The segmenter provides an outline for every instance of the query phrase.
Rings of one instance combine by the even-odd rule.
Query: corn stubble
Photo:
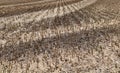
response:
[[[26,4],[22,3],[14,5],[15,4],[9,5],[10,4],[2,5],[0,7],[0,61],[0,73],[119,73],[120,71],[120,1],[118,0],[63,0],[46,0],[37,2],[38,0],[36,2],[30,3],[29,2]],[[12,10],[9,9],[14,9]]]

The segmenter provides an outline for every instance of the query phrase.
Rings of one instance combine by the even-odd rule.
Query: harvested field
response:
[[[15,0],[7,1],[9,0],[2,1],[0,0],[0,73],[120,73],[120,0],[64,0],[28,0],[23,0],[19,1]]]

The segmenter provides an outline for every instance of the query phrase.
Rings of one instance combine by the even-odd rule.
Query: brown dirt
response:
[[[96,2],[81,9],[79,9],[80,5],[81,4],[72,4],[74,5],[69,4],[65,6],[54,8],[48,7],[47,9],[39,10],[32,12],[27,12],[19,14],[15,14],[7,16],[1,16],[0,19],[0,73],[119,73],[120,71],[120,1],[118,0],[97,0]]]

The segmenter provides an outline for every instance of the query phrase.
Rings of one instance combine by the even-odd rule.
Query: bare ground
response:
[[[34,11],[35,12],[27,12],[15,15],[3,16],[0,17],[0,69],[0,73],[120,73],[120,1],[118,0],[96,0],[98,1],[92,3],[88,2],[89,3],[85,2],[85,7],[81,6],[84,2],[76,2],[73,4],[68,4],[68,5],[64,2],[63,1],[64,6],[55,8],[55,7],[52,8],[48,7],[47,9]]]

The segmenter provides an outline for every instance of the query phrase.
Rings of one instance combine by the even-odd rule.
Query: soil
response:
[[[49,0],[44,0],[47,2],[39,3],[35,3],[39,1],[30,1],[26,0],[18,2],[17,0],[11,1],[5,1],[7,2],[3,1],[6,5],[1,5],[0,8],[0,73],[119,73],[120,71],[120,0],[66,0],[61,0],[59,1],[55,0],[52,2],[47,1]],[[22,2],[26,2],[28,4],[26,4]]]

